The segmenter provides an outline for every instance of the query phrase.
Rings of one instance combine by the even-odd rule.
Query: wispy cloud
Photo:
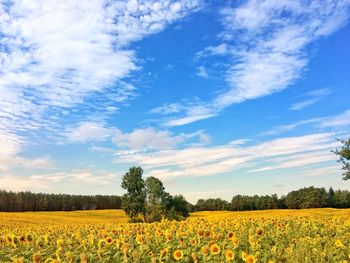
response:
[[[318,102],[323,99],[331,93],[330,89],[326,88],[322,89],[319,89],[308,92],[303,95],[304,99],[295,103],[291,105],[289,109],[292,110],[300,110],[305,108]]]
[[[284,125],[280,125],[276,126],[269,130],[259,134],[261,136],[266,136],[275,135],[288,132],[294,130],[299,127],[302,126],[309,124],[318,123],[322,120],[324,119],[322,118],[314,118],[312,119],[302,120],[295,123]]]
[[[205,67],[204,66],[200,66],[199,68],[198,66],[198,70],[197,75],[203,78],[208,78],[208,73]]]
[[[326,116],[303,120],[294,123],[283,125],[278,125],[267,131],[260,133],[259,136],[265,136],[276,135],[289,132],[294,130],[302,126],[312,124],[317,128],[341,128],[345,126],[349,126],[350,124],[350,110],[347,110],[343,112],[332,116]]]
[[[349,17],[350,1],[336,1],[332,0],[319,2],[320,1],[262,1],[250,0],[237,7],[226,7],[221,10],[222,22],[225,29],[221,34],[223,43],[215,48],[209,47],[197,55],[197,59],[208,54],[228,54],[232,62],[226,73],[226,81],[229,87],[213,99],[211,103],[207,103],[207,111],[206,115],[199,116],[191,111],[191,106],[186,107],[182,116],[174,116],[172,121],[166,121],[168,125],[182,125],[214,116],[225,108],[237,103],[265,96],[284,90],[301,77],[309,62],[308,50],[313,43],[333,33],[345,24]],[[315,98],[293,107],[300,108],[316,103]],[[227,52],[228,48],[233,46],[234,49]]]
[[[93,0],[88,2],[74,1],[13,1],[0,3],[0,89],[1,93],[0,102],[0,134],[4,135],[21,131],[44,129],[54,129],[49,126],[64,120],[60,113],[77,105],[84,103],[92,107],[105,108],[108,112],[117,110],[115,106],[127,100],[135,94],[135,87],[123,80],[132,72],[139,69],[134,51],[130,49],[130,43],[139,40],[148,35],[156,33],[162,30],[171,23],[184,17],[191,12],[198,10],[201,6],[200,1],[135,1],[103,1]],[[92,94],[96,94],[94,100],[88,97]],[[99,101],[99,97],[103,97],[103,101]]]
[[[324,119],[320,124],[319,126],[324,128],[331,127],[335,127],[350,126],[350,110],[347,110],[342,113],[342,114]]]
[[[108,153],[115,152],[119,149],[125,149],[133,151],[157,150],[161,150],[174,148],[180,145],[189,143],[199,145],[210,143],[210,136],[202,130],[190,133],[181,133],[176,135],[168,130],[157,129],[153,127],[139,128],[129,132],[124,132],[114,127],[108,127],[104,122],[97,122],[88,121],[80,123],[74,127],[68,128],[65,133],[64,136],[68,142],[77,142],[81,143],[88,142],[99,142],[109,140],[117,147],[114,149],[97,146],[93,146],[90,150]]]
[[[92,122],[86,121],[88,122],[83,122],[78,124],[77,126],[73,128],[69,128],[66,133],[66,137],[68,141],[75,142],[99,141],[105,140],[113,135],[118,130],[110,128],[107,128],[104,123]]]
[[[63,183],[70,186],[79,185],[79,188],[84,189],[82,188],[91,186],[100,187],[105,187],[109,185],[115,181],[118,175],[102,171],[78,170],[72,170],[65,172],[60,172],[42,175],[41,174],[37,174],[29,176],[21,176],[10,174],[5,175],[1,176],[0,181],[0,189],[10,190],[15,191],[25,191],[29,190],[34,191],[44,191],[57,192],[58,186]],[[66,191],[69,189],[61,189]]]
[[[166,177],[190,177],[216,175],[234,171],[248,166],[253,167],[251,170],[261,169],[270,163],[269,167],[262,170],[270,170],[280,168],[287,168],[305,166],[312,164],[324,162],[335,159],[334,155],[329,151],[340,145],[335,139],[335,133],[320,133],[302,136],[280,138],[264,142],[251,145],[233,144],[229,144],[210,147],[189,147],[182,149],[174,149],[149,152],[135,153],[118,156],[115,162],[122,163],[139,163],[148,171],[147,176]]]

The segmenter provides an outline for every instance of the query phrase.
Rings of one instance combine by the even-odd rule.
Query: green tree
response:
[[[162,182],[158,179],[154,177],[148,177],[145,182],[147,199],[147,214],[146,221],[150,222],[159,221],[161,220],[161,212],[165,210],[165,205],[163,202],[164,198],[166,194],[165,189]]]
[[[350,139],[346,140],[340,140],[340,142],[344,145],[339,149],[335,149],[337,150],[333,151],[335,154],[339,156],[339,160],[337,160],[343,164],[343,165],[342,169],[346,171],[343,174],[343,180],[349,180],[350,178]]]
[[[141,213],[145,218],[146,211],[145,207],[146,199],[145,183],[142,177],[143,171],[141,167],[132,167],[123,177],[121,187],[127,191],[127,193],[123,195],[122,203],[122,207],[128,216],[133,220],[137,215]]]
[[[190,205],[182,195],[177,195],[172,198],[172,207],[174,208],[175,212],[179,214],[183,217],[188,217],[189,215]]]

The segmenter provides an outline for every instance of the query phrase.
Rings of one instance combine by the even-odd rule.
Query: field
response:
[[[127,224],[127,218],[122,211],[118,210],[63,212],[46,212],[0,213],[0,262],[229,262],[350,262],[350,209],[345,210],[329,209],[312,209],[308,210],[278,210],[247,212],[200,212],[194,213],[186,221],[178,222],[164,222],[149,224]]]

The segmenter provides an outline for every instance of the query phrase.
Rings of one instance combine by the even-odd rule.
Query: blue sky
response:
[[[336,138],[350,138],[350,24],[350,1],[233,1],[220,5],[213,1],[73,1],[0,1],[0,188],[10,190],[30,190],[36,192],[91,194],[123,194],[120,184],[122,176],[130,166],[143,166],[146,175],[161,178],[170,194],[183,194],[192,203],[199,198],[220,197],[229,200],[236,194],[284,194],[291,190],[310,185],[350,189],[350,185],[342,180],[340,165],[331,151],[340,145]]]

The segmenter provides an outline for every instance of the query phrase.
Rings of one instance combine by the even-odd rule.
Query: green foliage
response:
[[[294,209],[315,208],[319,208],[326,207],[328,204],[328,195],[325,189],[323,188],[319,188],[309,187],[307,188],[303,188],[296,191],[293,191],[288,194],[286,198],[286,204],[288,208]]]
[[[62,211],[85,210],[108,209],[121,209],[121,197],[112,195],[113,196],[107,196],[97,195],[93,196],[83,195],[51,194],[42,193],[20,192],[9,192],[0,190],[0,211],[9,212],[39,211]]]
[[[141,167],[132,167],[123,177],[121,187],[127,191],[127,193],[123,195],[122,202],[122,207],[128,216],[133,219],[141,213],[145,216],[146,208],[145,210],[146,196],[145,182],[142,178],[143,171]]]
[[[177,213],[181,216],[184,217],[188,217],[189,215],[189,204],[186,200],[182,195],[177,195],[172,198],[172,203],[171,207],[173,207],[176,212]]]
[[[213,211],[228,210],[229,208],[229,202],[220,198],[210,198],[206,200],[202,199],[199,199],[193,209],[195,210],[193,211]]]
[[[291,209],[314,208],[330,207],[339,208],[350,208],[350,192],[346,190],[340,190],[334,191],[331,187],[328,192],[323,188],[307,187],[309,188],[304,188],[294,191],[292,191],[285,196],[278,197],[276,194],[272,195],[259,196],[257,195],[251,196],[241,195],[237,195],[232,198],[231,203],[228,202],[219,198],[199,199],[196,205],[194,205],[192,211],[213,211],[224,210],[239,211],[256,210],[279,209],[284,209],[288,208]]]
[[[340,142],[344,145],[339,149],[341,150],[337,149],[334,151],[333,151],[335,154],[339,156],[339,160],[337,160],[343,164],[343,165],[342,169],[346,172],[343,173],[343,180],[349,180],[350,178],[350,139],[347,140],[340,140]]]
[[[172,196],[166,192],[162,182],[158,179],[154,177],[148,177],[145,182],[142,178],[143,170],[139,167],[132,167],[124,176],[122,182],[122,186],[127,192],[123,197],[122,207],[131,220],[130,222],[134,222],[136,217],[141,213],[144,217],[144,222],[152,222],[159,221],[164,217],[173,220],[179,220],[189,216],[189,204],[183,196]]]

